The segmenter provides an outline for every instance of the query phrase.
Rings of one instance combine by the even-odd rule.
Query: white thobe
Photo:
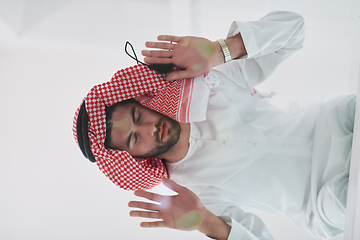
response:
[[[229,62],[211,70],[208,77],[220,80],[219,86],[211,89],[206,117],[206,121],[191,123],[189,150],[185,158],[176,163],[167,163],[170,178],[194,191],[206,207],[232,226],[229,239],[273,239],[262,220],[255,215],[244,211],[254,209],[270,213],[278,213],[286,215],[318,236],[329,237],[342,233],[344,198],[346,202],[346,190],[340,193],[333,189],[333,185],[347,188],[347,173],[345,169],[351,147],[352,132],[355,104],[355,96],[343,96],[328,102],[321,102],[307,106],[295,112],[289,112],[278,109],[266,101],[250,95],[253,88],[267,78],[279,64],[303,46],[304,36],[304,19],[295,13],[285,12],[272,12],[257,22],[233,22],[228,37],[241,32],[248,55],[239,60]],[[325,207],[335,205],[327,200],[335,194],[340,209],[328,217]]]

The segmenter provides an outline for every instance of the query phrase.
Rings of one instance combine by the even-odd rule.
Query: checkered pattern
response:
[[[143,105],[153,110],[161,113],[175,120],[180,121],[180,117],[178,113],[180,110],[184,93],[184,87],[195,80],[193,79],[178,80],[173,82],[164,81],[165,75],[159,74],[143,65],[139,64],[119,71],[114,75],[110,81],[94,86],[84,99],[89,117],[88,135],[90,140],[90,147],[99,168],[114,184],[126,190],[147,189],[151,188],[160,183],[163,176],[167,176],[166,169],[161,159],[148,158],[138,163],[128,152],[104,148],[104,144],[106,135],[106,117],[105,106],[110,106],[116,103],[127,99],[134,98]],[[73,135],[77,143],[76,122],[80,107],[76,111],[73,123]]]

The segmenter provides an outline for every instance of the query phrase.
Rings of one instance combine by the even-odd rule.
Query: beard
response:
[[[162,154],[166,152],[178,142],[180,138],[181,129],[180,124],[176,121],[166,116],[163,116],[156,125],[157,131],[155,132],[156,140],[156,146],[146,154],[139,156],[132,156],[135,158],[149,158],[157,156]],[[166,142],[161,141],[159,134],[160,130],[160,126],[165,122],[169,123],[168,134],[169,135],[169,139],[165,141]]]

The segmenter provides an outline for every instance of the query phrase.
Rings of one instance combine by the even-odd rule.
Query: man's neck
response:
[[[181,128],[181,131],[179,141],[172,147],[166,152],[156,157],[163,159],[168,162],[172,163],[177,162],[181,160],[186,156],[189,149],[190,126],[190,123],[179,123]]]

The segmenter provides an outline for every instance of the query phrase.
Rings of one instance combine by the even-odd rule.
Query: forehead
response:
[[[128,114],[128,113],[131,109],[132,108],[135,106],[137,106],[135,102],[130,102],[128,103],[116,105],[112,114],[110,117],[111,117],[111,119],[117,116],[121,116],[127,114]]]
[[[131,113],[131,111],[134,107],[137,109],[144,111],[155,112],[143,106],[139,103],[135,101],[132,101],[124,104],[120,104],[116,106],[115,107],[111,117],[112,120],[115,117],[120,117]]]

